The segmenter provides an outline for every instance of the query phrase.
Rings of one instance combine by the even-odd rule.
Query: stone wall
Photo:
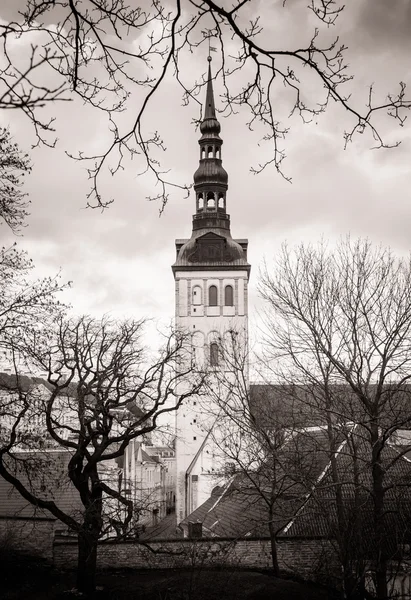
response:
[[[1,552],[10,552],[15,551],[23,553],[42,557],[48,559],[53,559],[53,549],[54,527],[55,519],[33,518],[22,518],[14,517],[12,518],[0,518],[0,548]]]
[[[178,540],[157,541],[150,543],[125,542],[119,543],[101,542],[98,551],[98,568],[151,568],[208,567],[228,566],[246,568],[271,568],[270,540],[266,539],[249,538],[237,540],[218,538],[202,538],[198,540],[185,539]],[[330,562],[331,544],[325,540],[298,538],[283,538],[278,541],[277,548],[280,567],[284,570],[308,577],[322,570],[324,565]],[[77,557],[77,546],[75,542],[56,539],[54,546],[54,563],[61,568],[75,568]]]

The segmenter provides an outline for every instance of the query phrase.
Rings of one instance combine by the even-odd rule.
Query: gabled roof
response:
[[[203,526],[203,536],[229,537],[236,538],[236,537],[253,536],[268,537],[269,533],[268,525],[269,519],[268,507],[262,496],[252,487],[248,484],[246,479],[243,475],[237,474],[222,488],[217,488],[210,498],[180,523],[180,528],[188,527],[189,522],[201,522]],[[303,503],[301,499],[296,500],[288,497],[277,502],[274,514],[272,518],[276,530],[283,528],[294,513],[297,507]]]
[[[149,454],[143,449],[141,449],[141,461],[143,462],[155,464],[159,464],[160,462],[159,458],[157,456],[153,456]]]
[[[327,431],[323,426],[301,429],[288,439],[285,450],[290,453],[287,459],[287,471],[277,472],[277,477],[284,477],[285,485],[278,492],[272,516],[274,527],[280,536],[297,537],[303,536],[328,537],[333,534],[336,521],[336,505],[328,444]],[[211,497],[180,523],[181,527],[188,527],[189,522],[203,522],[203,534],[221,537],[268,536],[268,507],[261,494],[257,492],[245,474],[238,474],[223,488],[217,488]],[[371,493],[363,494],[371,485],[365,442],[354,430],[346,440],[342,434],[335,434],[337,472],[341,481],[344,505],[348,516],[352,517],[354,493],[352,456],[346,444],[355,443],[357,455],[363,467],[358,474],[358,483],[364,497],[359,515],[365,530],[370,528],[372,512]],[[385,524],[386,532],[396,539],[408,534],[410,526],[404,527],[404,522],[411,523],[411,497],[408,486],[399,485],[411,481],[411,462],[399,456],[397,449],[387,445],[383,451],[383,465],[388,465],[394,460],[394,465],[390,468],[386,482],[392,486],[386,496],[387,518]]]

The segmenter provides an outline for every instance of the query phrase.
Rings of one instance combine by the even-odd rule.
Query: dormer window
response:
[[[227,285],[226,287],[225,285],[225,295],[224,293],[225,306],[232,306],[234,305],[234,301],[233,288],[231,285]]]
[[[217,306],[218,302],[217,303],[218,296],[217,292],[217,288],[215,285],[211,285],[213,286],[210,286],[208,292],[209,306]]]

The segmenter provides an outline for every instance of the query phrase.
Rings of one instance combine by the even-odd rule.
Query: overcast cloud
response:
[[[59,142],[56,150],[42,148],[32,151],[33,171],[25,186],[31,200],[30,217],[20,244],[31,254],[40,275],[52,274],[61,268],[64,280],[73,280],[73,289],[65,295],[77,312],[99,315],[110,312],[118,316],[153,317],[164,323],[170,322],[174,315],[174,282],[170,267],[175,257],[174,238],[190,237],[194,200],[177,191],[173,194],[162,217],[158,217],[159,206],[144,199],[154,191],[150,177],[137,176],[139,166],[128,162],[126,171],[106,181],[106,195],[115,197],[115,203],[103,213],[85,208],[88,183],[84,166],[69,159],[63,150],[101,148],[106,138],[107,123],[91,110],[73,102],[58,105],[52,110],[57,117]],[[250,288],[250,312],[254,313],[257,303],[256,286],[258,267],[265,255],[269,262],[283,240],[294,242],[317,240],[322,236],[332,240],[349,232],[383,243],[403,254],[411,249],[410,128],[407,120],[403,129],[392,120],[382,121],[381,126],[391,140],[402,139],[397,149],[372,151],[373,140],[368,136],[360,136],[344,151],[343,132],[353,124],[349,115],[337,106],[331,106],[329,112],[310,125],[304,125],[296,118],[292,120],[292,132],[284,143],[287,155],[284,169],[294,182],[289,184],[270,168],[256,177],[248,169],[263,159],[266,149],[258,147],[259,133],[249,133],[245,126],[248,115],[241,113],[231,118],[222,119],[223,163],[229,175],[228,207],[234,237],[249,237],[249,259],[252,264]],[[357,0],[348,4],[335,31],[349,48],[346,56],[356,80],[348,86],[360,108],[367,100],[367,87],[374,82],[376,100],[380,100],[401,81],[411,84],[411,3],[407,0]],[[161,159],[175,179],[189,183],[198,164],[198,133],[190,122],[199,115],[194,106],[181,107],[181,90],[170,76],[161,93],[154,101],[145,127],[160,130],[168,150]],[[314,22],[306,7],[306,0],[289,0],[283,10],[280,2],[260,1],[267,36],[271,36],[276,46],[291,47],[308,38]],[[23,115],[16,111],[0,113],[0,124],[9,125],[15,140],[28,151],[34,137]],[[199,77],[206,69],[205,48],[186,65],[190,73]],[[275,102],[281,115],[290,111],[284,93],[280,88]],[[0,19],[12,18],[11,9],[20,3],[1,2]],[[3,225],[0,231],[5,244],[13,238]],[[217,80],[215,87],[217,108],[220,84]],[[309,85],[306,94],[314,93]]]

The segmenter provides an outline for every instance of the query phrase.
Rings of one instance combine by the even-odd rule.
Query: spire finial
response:
[[[211,35],[208,35],[208,55],[207,59],[210,64],[212,60],[211,53]]]

